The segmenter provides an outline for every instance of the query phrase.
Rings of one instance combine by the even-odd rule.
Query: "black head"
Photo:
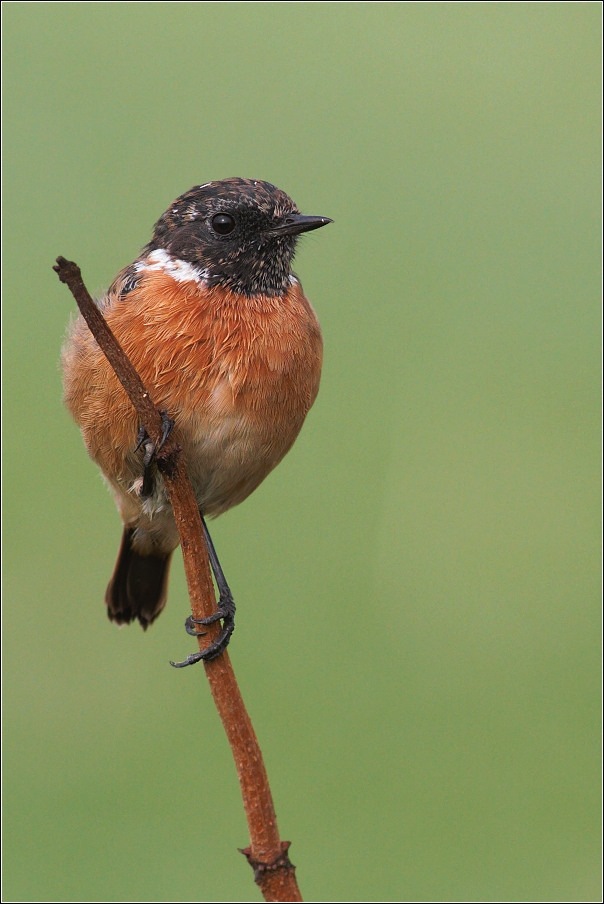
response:
[[[161,248],[173,257],[187,262],[196,267],[210,286],[221,285],[247,295],[259,294],[279,295],[288,287],[298,234],[332,223],[328,218],[302,216],[290,197],[270,183],[239,178],[232,178],[195,187],[176,199],[156,224],[152,240],[144,249],[145,253]]]

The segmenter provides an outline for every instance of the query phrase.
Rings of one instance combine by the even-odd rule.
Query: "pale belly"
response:
[[[256,418],[234,413],[218,422],[204,424],[200,429],[187,435],[182,431],[184,455],[195,495],[200,509],[204,515],[215,516],[242,502],[262,481],[279,462],[291,446],[301,426],[291,425],[286,435],[281,431],[271,432],[271,424],[259,424]]]
[[[234,403],[230,395],[229,404],[208,406],[195,414],[175,412],[176,428],[172,438],[180,445],[196,499],[202,514],[207,517],[215,517],[244,501],[276,466],[291,447],[301,428],[306,412],[301,410],[298,416],[284,417],[283,407],[276,404],[273,417],[265,406],[262,416]],[[152,495],[141,499],[141,451],[136,456],[129,454],[124,461],[124,468],[118,482],[109,480],[124,522],[136,527],[134,545],[142,552],[151,552],[155,547],[174,548],[178,545],[178,537],[168,497],[161,477],[157,474]]]

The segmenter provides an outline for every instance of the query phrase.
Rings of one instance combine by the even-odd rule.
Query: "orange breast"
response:
[[[164,408],[177,423],[174,438],[182,444],[196,492],[205,512],[217,513],[244,499],[289,450],[318,391],[323,344],[316,316],[297,281],[282,297],[258,296],[246,298],[219,287],[208,289],[194,282],[179,282],[159,270],[145,273],[137,287],[122,298],[110,294],[102,303],[107,321],[142,378],[158,408]],[[140,456],[131,455],[139,426],[134,409],[81,317],[75,322],[64,350],[65,402],[81,428],[90,454],[112,481],[124,486],[140,473]]]

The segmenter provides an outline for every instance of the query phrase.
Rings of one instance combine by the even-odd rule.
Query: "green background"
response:
[[[280,822],[307,901],[598,901],[598,651],[599,3],[17,3],[5,3],[5,901],[260,901],[240,848],[248,843],[234,766],[201,667],[175,672],[167,663],[196,649],[182,629],[188,606],[180,556],[173,572],[168,609],[149,632],[109,625],[102,602],[121,532],[113,503],[62,404],[58,352],[74,303],[50,268],[57,253],[79,261],[90,290],[99,294],[147,241],[154,222],[174,198],[194,184],[236,175],[271,181],[291,194],[304,213],[331,216],[336,224],[303,239],[295,267],[323,325],[326,350],[321,393],[293,450],[251,499],[214,523],[214,538],[240,609],[231,657],[265,755]]]

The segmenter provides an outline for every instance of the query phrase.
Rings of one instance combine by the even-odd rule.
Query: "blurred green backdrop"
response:
[[[182,629],[188,606],[180,559],[174,569],[167,611],[146,635],[136,626],[119,631],[107,621],[102,600],[121,534],[113,503],[61,403],[59,349],[74,303],[50,268],[57,253],[79,261],[90,289],[99,294],[148,239],[152,225],[172,199],[196,183],[237,175],[269,180],[290,193],[304,212],[331,216],[336,224],[305,239],[295,264],[324,328],[326,351],[321,394],[293,451],[250,500],[215,523],[213,534],[240,608],[231,655],[266,758],[284,839],[289,838],[304,897],[317,901],[598,901],[598,555],[599,3],[24,3],[5,3],[5,901],[255,901],[261,898],[238,848],[248,843],[235,772],[201,667],[178,673],[167,664],[196,648]]]

